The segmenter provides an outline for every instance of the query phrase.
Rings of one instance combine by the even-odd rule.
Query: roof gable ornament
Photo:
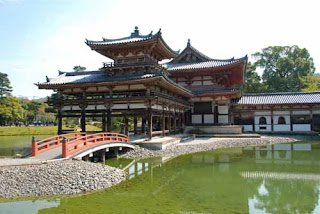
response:
[[[190,38],[189,38],[187,43],[187,47],[190,47],[191,46],[190,42]]]

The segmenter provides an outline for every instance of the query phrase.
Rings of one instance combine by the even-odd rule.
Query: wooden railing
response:
[[[101,144],[108,143],[113,143],[117,142],[128,143],[130,142],[129,137],[125,135],[116,133],[95,133],[97,134],[92,134],[80,137],[75,139],[65,138],[64,138],[62,146],[62,157],[65,158],[70,156],[71,155],[87,148]]]
[[[31,155],[32,156],[36,156],[42,153],[60,146],[62,145],[62,140],[65,138],[72,139],[76,139],[85,135],[87,134],[85,133],[69,133],[67,134],[59,135],[45,139],[38,141],[36,141],[35,137],[32,138]]]

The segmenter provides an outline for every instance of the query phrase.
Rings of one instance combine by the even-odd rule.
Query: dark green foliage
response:
[[[8,78],[8,75],[4,73],[1,73],[0,71],[0,98],[2,98],[10,95],[11,91],[12,91],[12,87],[10,86],[10,82]]]
[[[252,63],[250,62],[248,62],[246,72],[246,84],[244,85],[243,92],[246,93],[262,93],[266,90],[265,85],[263,85],[261,81],[261,77],[259,75],[255,70],[256,70],[256,66],[252,65]]]
[[[78,65],[79,66],[74,66],[73,69],[75,72],[82,72],[86,70],[86,67]]]
[[[307,87],[305,80],[308,76],[312,76],[315,72],[315,68],[312,57],[310,55],[307,49],[296,46],[288,47],[290,46],[271,46],[260,51],[252,55],[256,60],[254,66],[262,69],[263,71],[262,80],[265,87],[265,92],[298,92]]]

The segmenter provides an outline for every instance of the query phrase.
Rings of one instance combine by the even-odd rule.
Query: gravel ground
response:
[[[305,140],[312,140],[319,139],[318,137],[310,136],[263,136],[260,138],[197,138],[191,141],[177,144],[163,150],[150,150],[138,147],[135,149],[120,156],[123,158],[135,159],[140,158],[140,159],[161,156],[173,156],[178,155],[189,154],[198,152],[207,151],[220,148],[226,148],[244,146],[250,145],[254,146],[267,145],[269,144],[284,143]]]
[[[0,167],[0,197],[11,198],[9,197],[26,196],[40,196],[66,194],[74,194],[82,192],[91,191],[110,187],[119,183],[126,179],[126,173],[122,170],[101,164],[87,162],[70,160],[64,160],[62,161],[57,161],[39,165],[17,166],[10,166]]]

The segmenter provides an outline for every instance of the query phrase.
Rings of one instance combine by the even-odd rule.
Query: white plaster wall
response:
[[[320,110],[313,110],[312,113],[315,114],[320,114]]]
[[[304,111],[292,111],[292,114],[295,115],[309,115],[310,113],[310,111],[308,110]]]
[[[273,124],[278,124],[278,121],[279,117],[284,117],[285,119],[286,124],[290,124],[290,116],[288,115],[276,115],[278,116],[273,116]]]
[[[118,86],[114,86],[116,87],[112,90],[117,91],[123,91],[128,90],[128,85],[120,85]]]
[[[273,115],[289,115],[290,113],[290,111],[275,111],[274,110]]]
[[[203,85],[201,83],[203,82],[199,81],[195,81],[190,85],[194,86],[198,86]]]
[[[87,110],[95,110],[95,105],[88,105],[86,109]]]
[[[203,85],[212,85],[214,84],[210,81],[203,81]]]
[[[263,115],[259,116],[255,116],[254,118],[255,124],[259,125],[259,121],[260,117],[265,117],[266,119],[267,125],[270,124],[271,124],[271,116]]]
[[[224,106],[218,106],[218,113],[221,114],[228,114],[228,106],[226,105]]]
[[[195,124],[202,124],[202,115],[192,115],[192,123]]]
[[[103,105],[97,105],[97,109],[99,110],[101,109],[105,109],[107,108]]]
[[[259,116],[258,115],[264,116],[271,115],[271,112],[269,111],[258,111],[254,112],[254,116],[255,115]]]
[[[225,124],[229,123],[228,122],[228,115],[219,115],[218,118],[218,123]]]
[[[271,131],[271,125],[255,125],[255,131],[261,131],[259,132],[267,131]],[[260,127],[266,127],[266,129],[260,129]]]
[[[80,110],[82,109],[78,106],[72,106],[72,110]]]
[[[203,76],[203,80],[211,80],[213,78],[210,76]]]
[[[95,87],[90,87],[85,91],[92,92],[96,92],[97,90],[97,88]]]
[[[243,131],[246,132],[252,132],[253,130],[253,125],[243,125]]]
[[[62,111],[71,110],[71,106],[63,106],[62,109]]]
[[[130,107],[130,109],[135,109],[146,108],[145,104],[141,103],[133,103],[129,105]]]
[[[273,129],[275,132],[278,131],[290,131],[290,125],[286,125],[282,124],[283,125],[277,125],[275,124],[273,128]]]
[[[214,122],[214,115],[212,114],[204,114],[204,123],[207,124],[213,124]]]
[[[110,108],[113,109],[128,109],[128,105],[126,104],[115,104]]]
[[[311,131],[311,125],[309,124],[293,124],[293,131]]]
[[[135,85],[130,85],[130,89],[132,90],[143,89],[147,88],[142,84],[137,84]]]
[[[187,83],[185,82],[179,82],[178,84],[182,86],[187,86]]]
[[[192,81],[198,80],[201,80],[201,76],[197,76],[199,77],[194,77],[193,76]]]
[[[82,89],[80,88],[73,88],[73,92],[82,92]]]

